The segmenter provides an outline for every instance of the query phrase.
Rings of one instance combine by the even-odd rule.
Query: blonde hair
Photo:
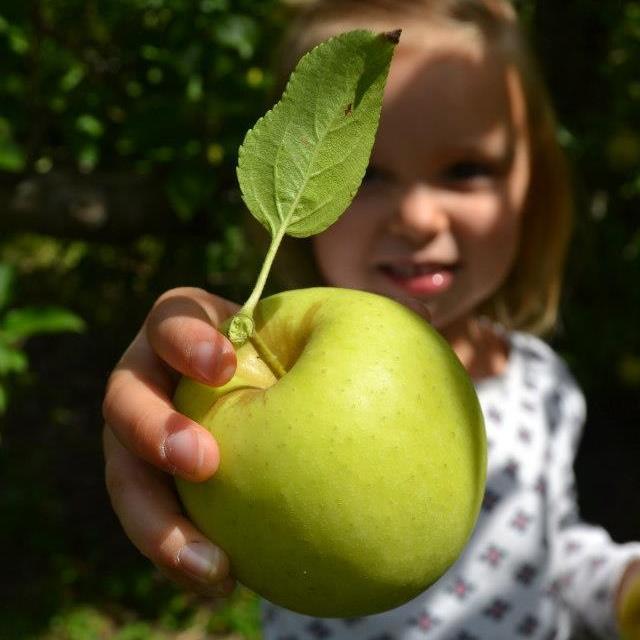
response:
[[[478,313],[499,323],[508,329],[524,330],[539,334],[549,331],[556,323],[562,276],[572,224],[573,199],[567,162],[556,138],[556,121],[547,91],[525,37],[520,28],[512,5],[505,0],[315,0],[304,4],[282,45],[282,77],[286,78],[302,54],[329,36],[353,28],[370,28],[376,30],[410,26],[408,37],[415,39],[421,28],[438,20],[447,25],[471,28],[488,47],[493,47],[515,66],[519,74],[527,107],[527,121],[530,140],[531,177],[523,216],[520,243],[511,271],[500,288],[478,309]],[[291,288],[321,284],[322,279],[314,263],[311,240],[287,240],[274,267],[274,274],[281,286]]]

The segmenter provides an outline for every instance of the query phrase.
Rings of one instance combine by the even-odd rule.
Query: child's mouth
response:
[[[381,272],[397,286],[401,287],[406,292],[413,295],[435,295],[443,292],[451,286],[458,266],[454,264],[448,264],[414,264],[380,265]]]

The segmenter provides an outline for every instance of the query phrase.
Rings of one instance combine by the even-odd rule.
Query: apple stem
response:
[[[253,290],[250,296],[238,313],[233,316],[223,325],[222,329],[237,349],[254,335],[255,325],[253,319],[253,314],[262,294],[271,268],[278,249],[285,234],[286,229],[286,225],[283,225],[272,237],[271,243],[267,253]]]
[[[263,361],[272,372],[278,379],[282,378],[286,373],[286,370],[277,357],[267,346],[257,333],[254,333],[252,337],[249,339]]]

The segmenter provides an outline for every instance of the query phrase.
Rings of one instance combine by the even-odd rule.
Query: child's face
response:
[[[517,250],[521,215],[529,182],[529,152],[523,95],[517,75],[494,54],[475,46],[452,43],[450,38],[437,48],[398,48],[387,85],[381,123],[367,176],[356,199],[340,220],[313,240],[316,260],[324,278],[332,286],[363,289],[395,297],[408,295],[426,301],[435,327],[444,330],[468,318],[476,307],[494,293],[507,276]]]

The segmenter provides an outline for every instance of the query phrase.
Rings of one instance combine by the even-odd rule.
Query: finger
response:
[[[186,590],[194,592],[204,598],[211,599],[225,598],[231,596],[237,586],[237,581],[232,576],[228,576],[217,583],[211,584],[204,584],[196,583],[191,579],[185,579],[181,572],[174,570],[169,570],[158,567],[160,574],[173,583]]]
[[[140,551],[162,570],[180,581],[182,585],[194,590],[211,590],[216,584],[222,592],[229,589],[229,559],[221,549],[212,543],[183,515],[175,493],[167,476],[135,457],[121,445],[109,428],[105,427],[103,437],[106,464],[105,471],[107,489],[114,509],[128,537]]]
[[[207,430],[175,410],[171,402],[173,384],[159,358],[152,350],[143,332],[136,338],[110,377],[106,390],[103,406],[103,418],[123,446],[154,466],[192,481],[197,482],[207,479],[216,471],[219,463],[219,452],[216,441]]]
[[[163,295],[154,306],[147,320],[147,337],[153,349],[163,361],[182,374],[208,384],[218,386],[227,382],[233,375],[236,365],[235,351],[230,341],[216,329],[223,321],[237,310],[237,306],[203,290],[194,288],[182,288],[170,291]]]

